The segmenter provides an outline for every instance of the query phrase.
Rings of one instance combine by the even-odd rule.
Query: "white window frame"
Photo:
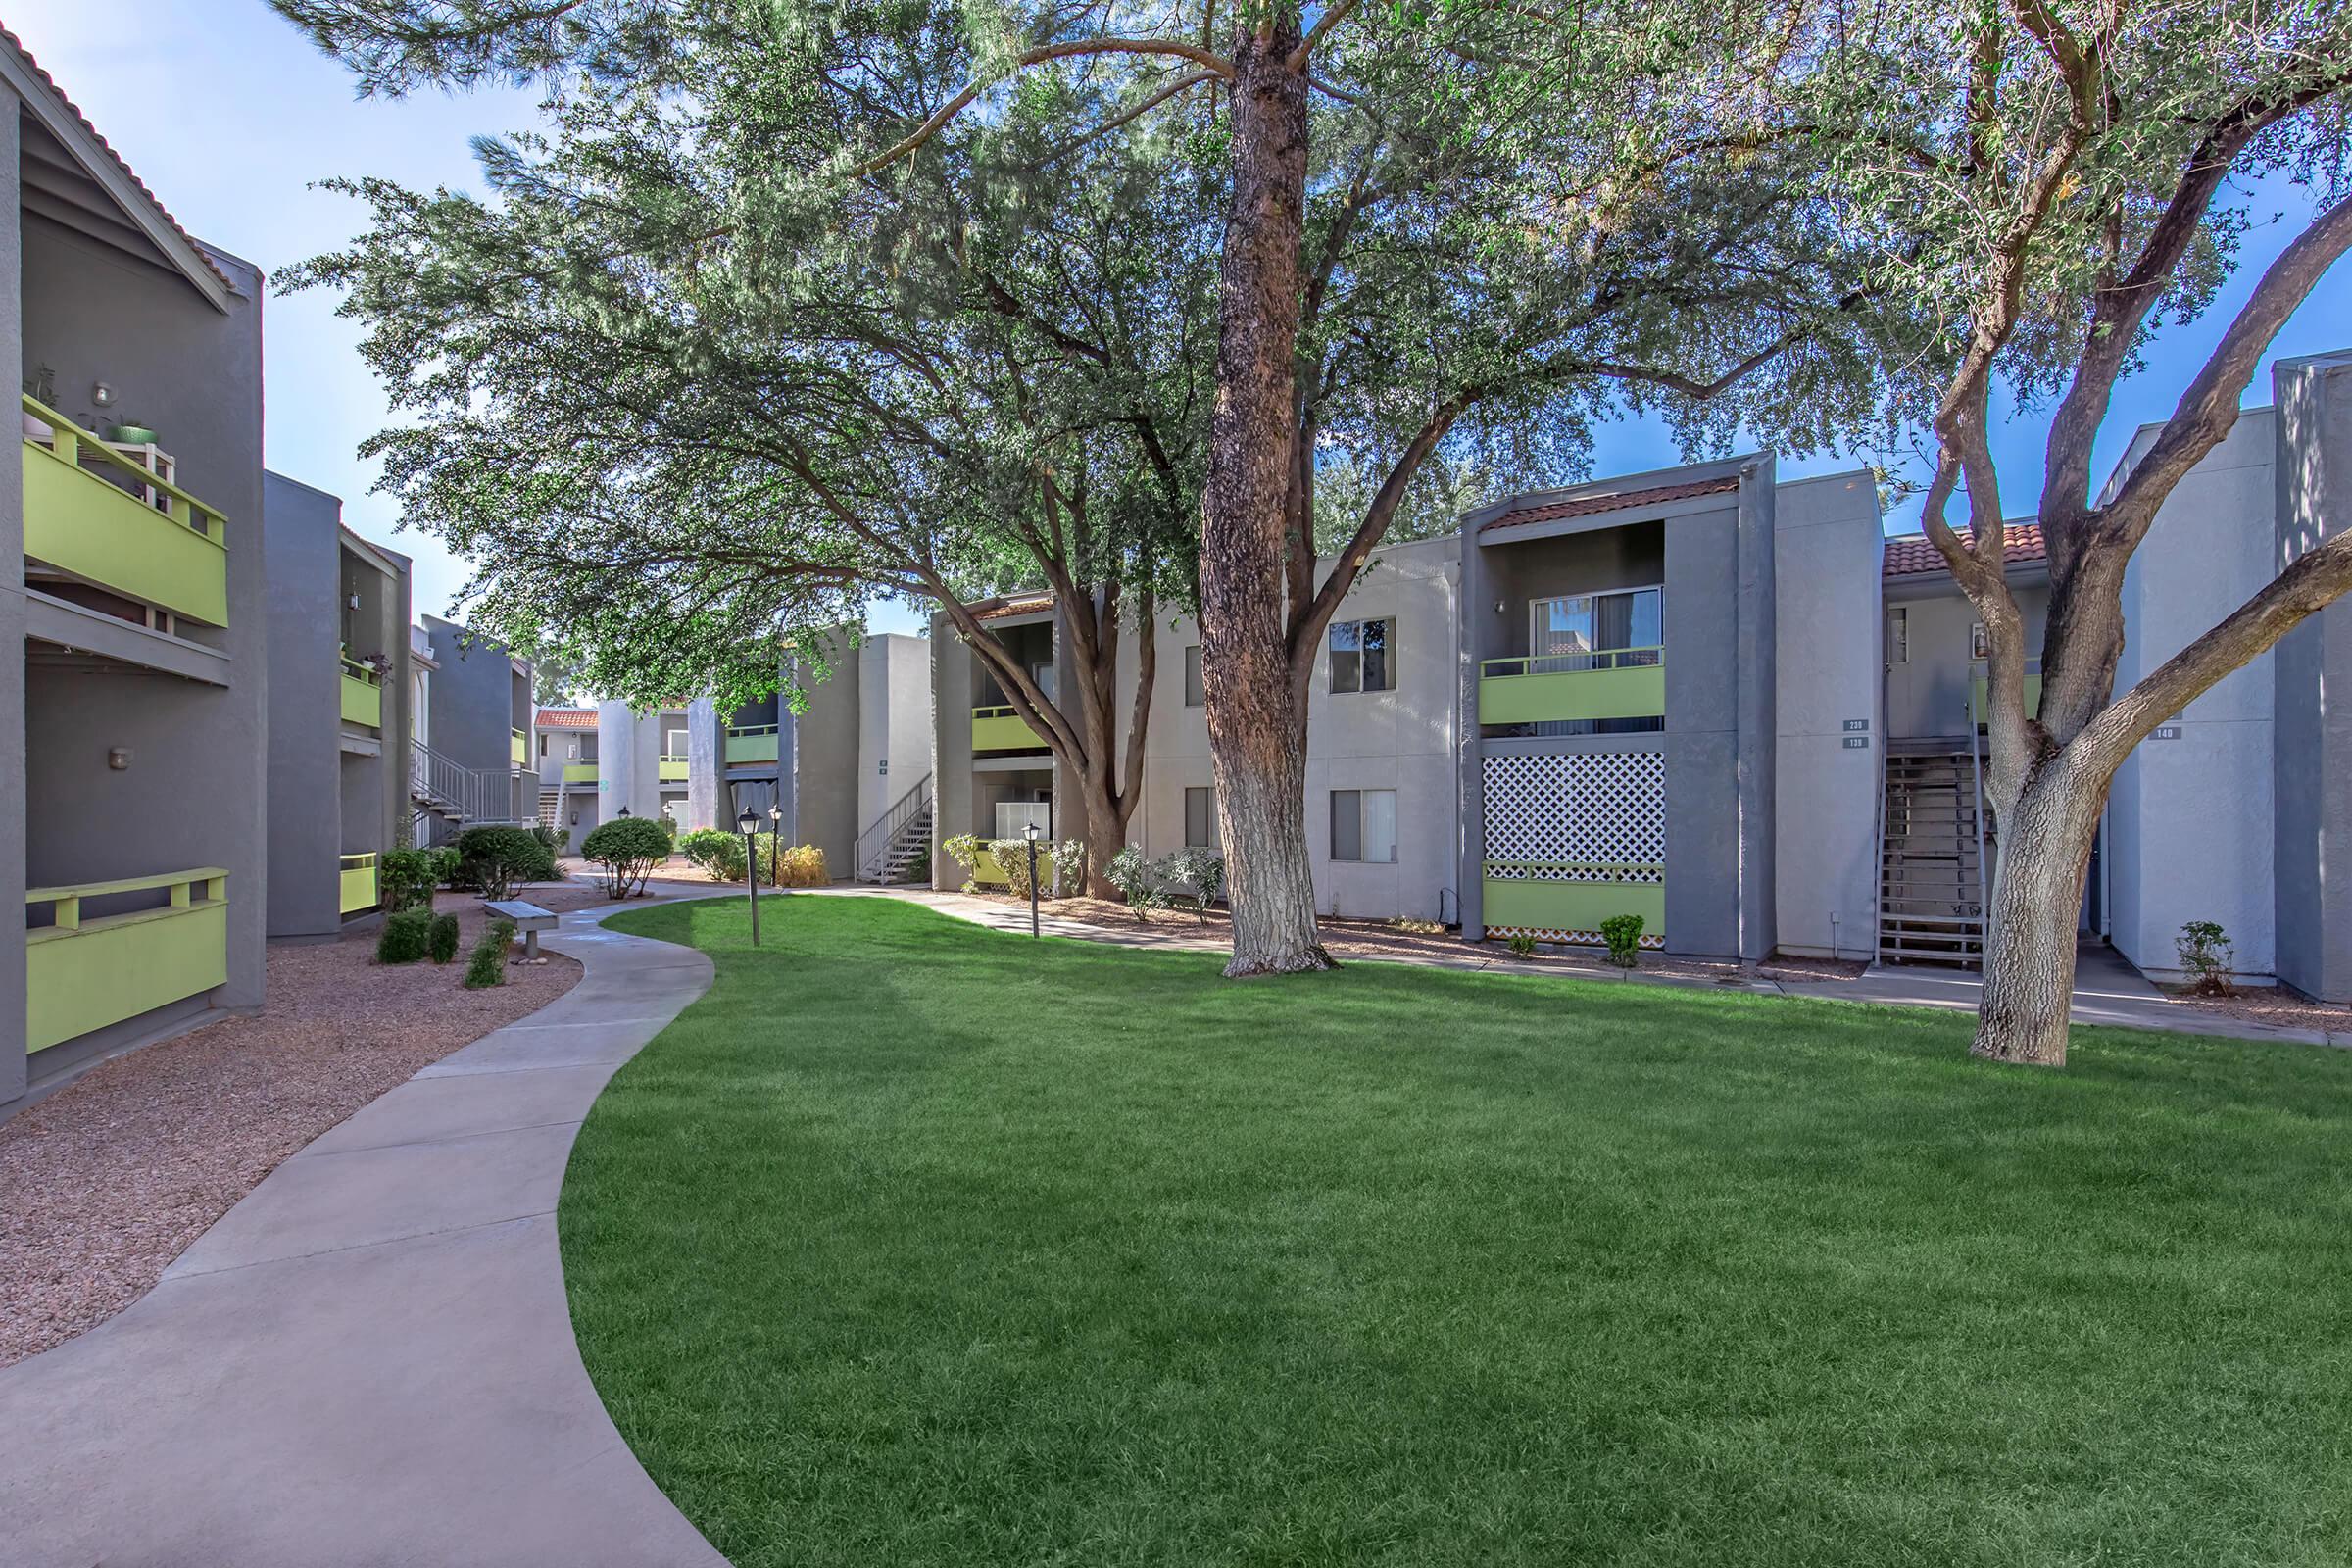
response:
[[[1332,623],[1327,632],[1327,688],[1333,695],[1357,695],[1398,690],[1397,648],[1398,644],[1397,621],[1394,613]],[[1367,688],[1363,683],[1363,651],[1362,628],[1376,624],[1388,627],[1383,636],[1385,684]],[[1353,654],[1355,661],[1352,684],[1342,685],[1340,657],[1344,653]],[[1342,632],[1353,632],[1356,644],[1350,649],[1341,649],[1339,641]]]
[[[1218,841],[1219,833],[1213,786],[1186,786],[1183,790],[1184,819],[1182,833],[1185,848],[1205,850],[1213,854],[1221,853]],[[1205,829],[1201,839],[1197,842],[1193,831],[1193,808],[1196,795],[1205,799]]]
[[[1886,662],[1888,667],[1908,664],[1908,606],[1896,605],[1887,608],[1885,632],[1886,642]]]
[[[1204,680],[1201,662],[1201,650],[1199,644],[1186,645],[1183,651],[1183,705],[1189,709],[1204,708]]]
[[[1391,788],[1330,790],[1330,859],[1335,863],[1357,864],[1396,864],[1398,859],[1396,791]],[[1388,854],[1380,858],[1368,858],[1365,853],[1367,841],[1373,837],[1370,828],[1375,819],[1375,809],[1367,804],[1376,797],[1386,797],[1388,801],[1387,814]],[[1354,835],[1356,852],[1352,857],[1340,854],[1339,824],[1342,819],[1342,797],[1355,797]]]

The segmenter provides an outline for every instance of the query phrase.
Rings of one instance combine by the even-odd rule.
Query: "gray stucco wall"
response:
[[[859,650],[844,640],[831,652],[826,679],[815,681],[812,672],[804,671],[805,710],[790,716],[790,814],[797,842],[824,852],[828,876],[835,881],[854,878],[853,854],[859,826],[858,755],[863,670]]]
[[[504,781],[511,771],[511,732],[515,723],[515,680],[507,649],[453,622],[429,615],[422,617],[436,666],[430,685],[432,749],[460,765],[483,774],[492,800],[507,802]],[[528,730],[527,705],[521,726]]]
[[[2288,634],[2275,649],[2276,746],[2274,752],[2277,973],[2281,980],[2328,1002],[2352,1000],[2352,703],[2330,700],[2352,689],[2352,603],[2339,601]],[[2277,564],[2280,568],[2352,524],[2352,353],[2281,362],[2274,369],[2277,420],[2276,491]]]
[[[264,508],[268,521],[269,649],[271,670],[269,697],[269,788],[270,801],[268,933],[273,937],[323,936],[340,929],[338,861],[343,835],[339,642],[341,630],[339,499],[271,471],[264,476]]]
[[[941,849],[948,839],[977,831],[969,782],[972,773],[971,710],[973,703],[973,656],[944,614],[933,615],[930,640],[934,740],[933,887],[952,891],[962,884],[964,873]]]
[[[1885,540],[1875,482],[1868,473],[1850,473],[1780,484],[1776,507],[1777,788],[1775,878],[1779,947],[1791,954],[1867,959],[1875,956],[1878,872],[1877,821],[1884,753],[1881,588]]]
[[[114,416],[132,416],[154,426],[178,461],[178,483],[225,514],[229,625],[217,642],[232,665],[225,688],[122,665],[94,666],[45,658],[26,666],[24,876],[33,885],[138,876],[210,865],[227,868],[228,979],[209,1000],[220,1006],[253,1006],[262,1002],[267,883],[267,607],[262,467],[261,273],[249,264],[215,254],[238,292],[226,316],[215,310],[178,276],[30,216],[22,233],[23,366],[51,370],[64,414],[98,421],[89,389],[102,379],[120,394]],[[153,1032],[170,1008],[41,1054],[33,1076],[49,1076],[119,1041]],[[107,753],[118,746],[131,751],[131,766],[113,770]]]
[[[21,442],[0,442],[0,560],[11,564],[0,575],[0,645],[7,662],[0,666],[0,801],[25,799],[25,604],[22,590],[23,482]],[[0,825],[0,1106],[22,1098],[27,1081],[24,930],[25,855],[28,821],[22,809]],[[16,278],[20,270],[19,115],[9,114],[0,127],[0,279]],[[24,365],[20,299],[15,289],[0,289],[0,364]]]

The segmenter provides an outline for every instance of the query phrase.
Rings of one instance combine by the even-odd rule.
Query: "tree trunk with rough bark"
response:
[[[1216,375],[1200,562],[1203,684],[1234,934],[1231,977],[1331,968],[1316,926],[1304,805],[1303,688],[1293,673],[1286,609],[1287,502],[1296,427],[1294,350],[1298,331],[1308,117],[1305,72],[1289,61],[1300,41],[1298,7],[1284,0],[1238,40],[1232,90],[1232,203],[1223,237]]]
[[[1988,1060],[2049,1066],[2065,1065],[2077,957],[2079,921],[2087,867],[2110,780],[2080,778],[2081,770],[2053,762],[2036,775],[2012,808],[2000,813],[2001,829],[1987,926],[1984,983],[1972,1054]]]

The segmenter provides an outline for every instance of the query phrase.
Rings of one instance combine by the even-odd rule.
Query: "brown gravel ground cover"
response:
[[[2319,1030],[2341,1036],[2352,1036],[2352,1006],[2315,1002],[2281,986],[2240,988],[2227,997],[2192,995],[2179,988],[2159,986],[2170,1002],[2185,1007],[2216,1013],[2230,1018],[2283,1028]]]
[[[1597,948],[1540,946],[1533,959],[1517,960],[1498,940],[1480,945],[1464,943],[1456,930],[1414,931],[1379,921],[1326,917],[1317,920],[1327,948],[1338,957],[1384,958],[1430,956],[1474,960],[1478,958],[1612,977],[1617,974]],[[1201,919],[1186,908],[1153,911],[1147,928],[1160,935],[1191,936],[1218,943],[1230,943],[1230,918],[1224,909],[1212,908]],[[1639,964],[1641,972],[1733,983],[1744,978],[1740,964],[1676,957],[1644,951]],[[1118,929],[1136,927],[1135,915],[1121,903],[1083,896],[1050,901],[1042,906],[1058,916]],[[1776,958],[1755,970],[1764,978],[1785,977],[1808,981],[1853,979],[1865,969],[1861,962]],[[1000,893],[982,893],[991,901],[1025,908],[1027,902]]]
[[[104,1321],[147,1292],[170,1262],[282,1160],[424,1066],[553,1001],[577,982],[580,964],[552,955],[540,966],[510,966],[507,985],[470,992],[462,987],[465,954],[487,921],[475,897],[444,892],[436,906],[459,916],[464,944],[452,964],[376,965],[373,930],[318,944],[273,945],[268,950],[266,1006],[97,1065],[0,1127],[0,1367],[48,1348]],[[606,902],[591,885],[537,885],[514,895],[559,912]]]

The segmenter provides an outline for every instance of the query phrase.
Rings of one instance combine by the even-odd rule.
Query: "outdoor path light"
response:
[[[757,888],[756,835],[759,816],[747,807],[738,817],[737,825],[745,840],[747,856],[747,892],[750,900],[752,940],[754,946],[760,946],[759,913]]]
[[[771,822],[771,887],[780,886],[780,846],[782,834],[783,811],[779,802],[770,805],[767,813]]]
[[[1037,877],[1037,855],[1038,829],[1035,821],[1031,820],[1025,825],[1024,832],[1028,864],[1033,938],[1040,937],[1039,903],[1039,891]]]

